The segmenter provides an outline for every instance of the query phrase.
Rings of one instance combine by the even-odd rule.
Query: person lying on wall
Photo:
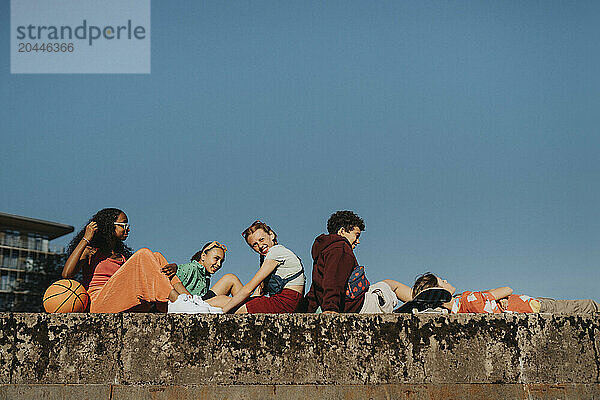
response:
[[[428,301],[430,308],[440,307],[453,314],[462,313],[559,313],[580,314],[595,313],[600,311],[600,304],[592,299],[570,300],[559,300],[542,297],[535,297],[519,294],[514,294],[512,288],[507,286],[481,291],[473,291],[469,290],[455,295],[456,288],[446,280],[429,272],[419,276],[414,283],[412,290],[415,298],[397,310],[397,312],[409,312],[413,309],[420,311],[427,307]],[[444,300],[440,301],[444,296],[448,296]]]

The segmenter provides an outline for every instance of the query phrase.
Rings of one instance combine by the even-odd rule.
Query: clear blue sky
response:
[[[300,255],[310,276],[310,246],[331,213],[339,209],[353,209],[366,220],[366,229],[356,253],[371,282],[390,277],[409,284],[418,273],[430,270],[450,279],[459,290],[484,289],[508,284],[520,293],[568,298],[589,297],[599,301],[600,263],[600,100],[599,3],[592,1],[420,2],[291,2],[152,1],[152,73],[148,75],[11,75],[9,58],[10,26],[9,1],[0,2],[0,52],[6,55],[0,64],[1,211],[71,224],[78,230],[97,209],[114,206],[125,209],[133,226],[128,245],[161,250],[171,261],[184,262],[207,241],[218,240],[230,248],[222,272],[234,272],[247,281],[257,268],[258,257],[244,244],[239,233],[257,217],[269,223],[278,233],[280,242]],[[55,245],[67,244],[71,236],[55,241]]]

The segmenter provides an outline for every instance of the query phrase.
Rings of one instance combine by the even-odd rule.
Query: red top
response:
[[[84,268],[83,275],[84,275],[83,284],[89,292],[101,289],[111,276],[122,266],[125,261],[124,257],[120,260],[114,260],[98,252],[91,259],[88,267]]]

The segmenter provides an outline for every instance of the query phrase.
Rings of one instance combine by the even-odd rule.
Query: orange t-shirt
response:
[[[495,298],[489,292],[483,291],[474,292],[472,291],[466,291],[452,300],[452,306],[451,313],[502,313],[502,310],[499,306]]]
[[[499,302],[488,292],[483,291],[476,292],[470,291],[466,291],[452,300],[452,308],[451,313],[501,313],[505,312],[514,313],[537,313],[540,309],[540,303],[537,299],[524,295],[512,294],[508,296],[508,300],[506,308],[502,308]]]
[[[540,310],[540,302],[536,299],[526,295],[519,295],[513,294],[508,297],[508,304],[504,312],[521,313],[538,313]]]

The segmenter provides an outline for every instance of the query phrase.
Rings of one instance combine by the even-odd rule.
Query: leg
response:
[[[174,288],[175,289],[172,289],[168,296],[168,300],[172,302],[175,302],[177,299],[180,293]]]
[[[243,313],[247,313],[251,314],[262,313],[274,314],[283,313],[296,313],[303,298],[303,294],[293,289],[285,288],[279,293],[268,297],[262,296],[251,298],[242,306],[236,311],[236,314]]]
[[[398,282],[391,280],[385,280],[383,281],[377,282],[370,285],[367,291],[364,295],[364,300],[362,308],[359,311],[360,314],[368,314],[391,313],[398,304],[398,298],[394,289],[398,283]]]
[[[597,302],[593,300],[589,299],[584,299],[586,300],[580,300],[580,302],[584,302],[581,306],[582,312],[589,313],[596,313],[600,312],[600,304]]]
[[[152,303],[142,302],[142,303],[129,309],[124,311],[124,312],[131,313],[147,313],[151,311],[152,307]]]
[[[544,298],[545,299],[539,299],[543,305],[540,312],[548,312],[560,314],[562,313],[567,314],[584,314],[600,312],[600,304],[590,299],[572,300],[556,300]],[[552,307],[548,306],[548,303],[552,303]]]
[[[231,297],[223,295],[218,295],[216,296],[211,298],[204,301],[214,307],[219,307],[221,308],[231,300]]]
[[[180,295],[178,294],[186,294],[190,295],[189,291],[185,288],[181,282],[175,282],[177,283],[173,283],[173,290],[172,290],[170,295],[169,296],[169,300],[172,301],[176,301],[172,299],[173,295],[175,299]]]
[[[382,281],[387,283],[395,294],[397,298],[403,302],[411,301],[413,297],[412,294],[412,289],[406,285],[403,284],[394,280],[386,279]]]
[[[173,285],[167,276],[161,272],[161,267],[168,263],[160,253],[154,253],[147,249],[141,249],[132,255],[115,273],[100,290],[95,293],[90,308],[90,312],[107,313],[113,313],[125,311],[140,304],[144,301],[151,303],[166,303],[169,299],[173,289]],[[181,282],[178,278],[173,277],[173,283]]]
[[[242,306],[238,308],[235,312],[235,314],[243,314],[248,313],[246,306],[247,305],[242,305]]]
[[[231,297],[224,295],[218,295],[204,300],[205,302],[214,307],[218,307],[223,308],[231,299]],[[239,305],[237,309],[232,309],[229,313],[233,312],[237,314],[244,313],[248,313],[248,312],[244,303],[250,300],[251,298],[246,300],[240,305]]]
[[[220,295],[235,295],[243,286],[241,282],[237,276],[233,274],[226,274],[218,281],[213,285],[211,289],[215,294]]]

